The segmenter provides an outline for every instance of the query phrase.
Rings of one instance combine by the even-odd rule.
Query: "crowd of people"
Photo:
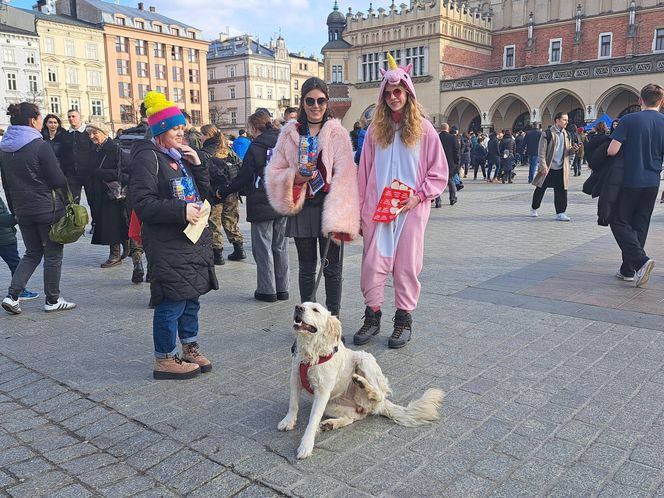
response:
[[[247,120],[247,129],[228,139],[213,123],[195,129],[188,115],[158,92],[149,92],[141,106],[142,123],[113,137],[101,124],[84,124],[78,111],[68,111],[69,129],[65,130],[57,115],[42,117],[37,105],[26,103],[10,105],[11,124],[0,144],[0,168],[9,210],[0,202],[0,255],[9,265],[13,277],[2,305],[9,314],[21,314],[21,300],[38,297],[25,286],[43,258],[46,312],[73,309],[76,305],[60,297],[63,245],[52,241],[48,232],[70,204],[85,193],[91,216],[92,243],[110,248],[102,268],[116,267],[129,255],[133,260],[132,283],[150,282],[155,364],[153,374],[156,379],[184,379],[212,370],[212,362],[200,351],[198,321],[201,295],[218,288],[215,266],[224,265],[224,234],[234,250],[225,258],[233,262],[246,259],[243,236],[238,227],[241,197],[246,204],[246,215],[251,227],[251,249],[257,270],[255,300],[270,302],[290,299],[288,239],[294,238],[300,301],[316,301],[318,282],[324,275],[325,305],[332,314],[339,316],[342,298],[343,244],[362,236],[363,250],[360,285],[365,305],[363,322],[353,337],[355,345],[366,345],[381,329],[385,287],[389,274],[393,276],[395,295],[394,327],[387,346],[401,349],[413,338],[412,315],[419,301],[425,230],[432,207],[442,207],[441,195],[447,185],[450,205],[454,205],[468,175],[490,182],[513,183],[517,164],[528,168],[528,182],[535,186],[529,215],[536,218],[546,190],[553,187],[556,220],[571,221],[566,212],[570,173],[579,177],[583,163],[592,170],[583,190],[598,198],[598,223],[609,225],[623,253],[623,262],[616,276],[642,287],[647,282],[655,262],[643,251],[664,157],[664,115],[656,111],[664,104],[664,88],[649,84],[641,91],[642,112],[624,117],[609,128],[600,121],[589,134],[569,122],[567,114],[558,113],[544,130],[528,126],[520,131],[464,132],[444,122],[436,131],[418,100],[408,69],[399,66],[388,56],[373,115],[357,123],[349,133],[332,114],[326,82],[314,77],[302,84],[299,108],[288,108],[281,119],[275,120],[267,109],[258,108]],[[19,225],[26,251],[22,259],[18,257],[15,225]]]

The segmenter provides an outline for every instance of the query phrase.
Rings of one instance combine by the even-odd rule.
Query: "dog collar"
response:
[[[314,394],[313,388],[312,388],[308,378],[308,372],[311,366],[310,364],[301,362],[299,366],[299,371],[301,383],[304,388],[311,394]],[[319,356],[318,363],[314,366],[322,364],[330,360],[339,349],[336,345],[332,353],[326,356]]]

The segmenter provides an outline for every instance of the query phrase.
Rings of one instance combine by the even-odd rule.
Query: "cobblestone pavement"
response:
[[[433,210],[428,232],[421,303],[414,315],[414,340],[398,351],[387,350],[387,329],[367,346],[390,379],[397,401],[405,402],[432,385],[446,390],[440,423],[408,430],[376,416],[341,430],[319,434],[312,458],[297,462],[295,455],[311,403],[305,399],[297,429],[289,433],[277,432],[276,426],[287,410],[291,312],[298,292],[294,286],[291,301],[269,304],[253,301],[255,268],[251,259],[217,268],[222,290],[203,297],[201,346],[214,363],[213,372],[188,382],[152,381],[151,315],[147,286],[129,284],[130,264],[108,270],[98,268],[106,249],[89,245],[89,236],[65,249],[62,296],[78,303],[76,311],[45,315],[40,300],[25,303],[22,316],[0,316],[0,495],[18,497],[49,496],[193,496],[323,496],[328,497],[400,496],[525,496],[664,496],[664,264],[655,269],[647,289],[636,289],[614,277],[620,257],[608,229],[596,226],[595,203],[580,192],[581,180],[573,178],[568,223],[554,221],[552,193],[547,194],[538,219],[528,218],[531,191],[521,169],[515,185],[491,185],[468,179],[457,206]],[[351,244],[346,251],[342,320],[348,337],[359,327],[363,310],[359,286],[360,244]],[[664,263],[664,209],[657,203],[648,244],[650,255]],[[384,324],[388,330],[394,309],[390,289]],[[39,271],[28,288],[41,291]],[[10,274],[3,265],[0,280],[6,284]]]

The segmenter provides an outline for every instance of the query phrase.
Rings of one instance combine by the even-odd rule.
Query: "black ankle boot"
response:
[[[237,261],[246,259],[246,254],[243,248],[243,242],[233,242],[234,251],[228,255],[227,259],[233,261]]]
[[[225,261],[223,255],[223,249],[213,249],[214,257],[214,265],[220,266],[225,264]]]
[[[139,260],[135,262],[134,263],[134,264],[132,276],[131,281],[136,284],[144,282],[143,281],[144,273],[144,269],[141,261]]]
[[[382,315],[381,309],[375,312],[369,307],[366,307],[364,317],[363,316],[364,322],[361,328],[353,335],[353,341],[355,345],[363,345],[369,342],[371,338],[380,332],[380,322]]]
[[[388,341],[388,347],[394,349],[403,347],[410,341],[412,334],[412,315],[402,310],[397,310],[394,319],[394,330]]]

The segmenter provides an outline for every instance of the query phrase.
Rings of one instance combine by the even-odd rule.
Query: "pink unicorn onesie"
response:
[[[393,333],[388,342],[390,348],[401,348],[411,339],[412,311],[417,307],[421,286],[418,277],[423,265],[425,229],[430,215],[431,201],[441,194],[448,180],[448,165],[438,135],[433,126],[423,115],[416,98],[415,90],[410,74],[412,63],[405,67],[399,67],[388,53],[389,69],[380,71],[383,77],[373,121],[367,132],[361,156],[358,175],[362,235],[364,242],[360,283],[366,307],[363,326],[354,336],[354,344],[359,345],[365,344],[380,331],[381,308],[384,303],[384,290],[389,274],[393,275],[396,311]],[[411,198],[401,203],[404,209],[392,222],[374,222],[373,217],[384,189],[392,185],[394,179],[414,189]]]

